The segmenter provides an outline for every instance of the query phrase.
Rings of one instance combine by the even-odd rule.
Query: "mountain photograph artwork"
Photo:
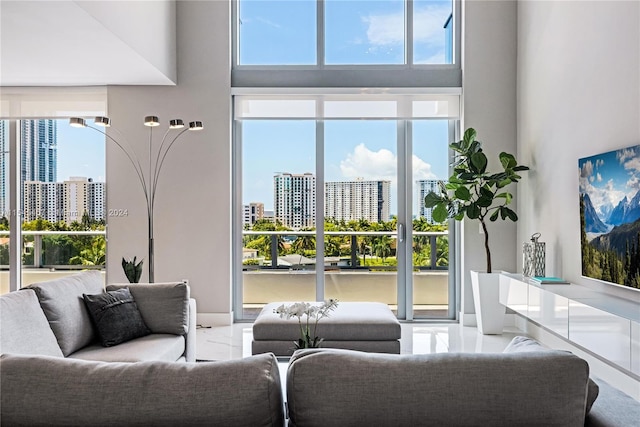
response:
[[[640,145],[634,146],[579,159],[579,188],[582,274],[588,277],[640,290]]]

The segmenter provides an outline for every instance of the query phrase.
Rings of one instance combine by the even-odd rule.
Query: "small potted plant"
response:
[[[123,256],[122,261],[122,267],[126,276],[130,283],[139,283],[141,277],[142,271],[143,260],[137,263],[136,262],[137,258],[135,257],[131,260],[132,259],[126,260]]]
[[[462,140],[448,145],[455,153],[453,172],[447,183],[440,182],[440,193],[430,192],[425,198],[425,207],[433,208],[432,217],[435,222],[442,222],[449,218],[460,221],[466,218],[479,220],[484,234],[484,246],[486,257],[486,274],[491,276],[492,266],[487,221],[505,220],[518,221],[518,215],[509,206],[514,196],[504,188],[522,179],[518,172],[529,170],[528,166],[520,165],[512,154],[501,152],[498,157],[503,170],[495,172],[488,172],[488,159],[482,148],[482,143],[476,139],[477,133],[472,127],[465,131]],[[497,300],[499,278],[496,274],[488,278],[480,278],[480,273],[472,272],[472,285],[478,318],[482,315],[481,300],[485,300],[484,295],[478,295],[480,287],[492,288],[493,295],[487,298]],[[503,315],[495,322],[496,326],[487,328],[481,326],[482,321],[477,320],[482,333],[501,333]],[[499,329],[500,332],[485,332]],[[488,282],[494,283],[494,286],[489,286]]]

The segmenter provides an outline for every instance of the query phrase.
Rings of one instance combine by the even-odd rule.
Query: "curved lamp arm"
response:
[[[125,154],[131,163],[135,170],[139,180],[142,186],[146,202],[149,207],[149,198],[148,191],[146,183],[140,162],[133,151],[133,155],[114,138],[109,135],[105,132],[97,128],[88,125],[84,126],[102,134],[117,145]]]
[[[156,166],[154,175],[153,180],[153,185],[151,193],[152,204],[155,200],[155,195],[157,187],[158,178],[166,157],[168,153],[174,144],[183,134],[189,130],[189,127],[179,132],[171,141],[162,155],[159,165],[156,159]],[[158,158],[160,158],[161,151],[164,144],[164,137],[163,142],[159,151],[158,152]]]

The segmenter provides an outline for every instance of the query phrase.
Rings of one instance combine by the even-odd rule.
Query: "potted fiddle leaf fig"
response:
[[[486,272],[491,274],[492,268],[487,221],[506,220],[517,221],[518,217],[515,211],[508,207],[514,196],[504,188],[510,184],[518,182],[521,178],[518,172],[529,170],[527,166],[519,165],[515,157],[505,152],[501,152],[498,157],[503,170],[496,172],[487,172],[488,160],[482,148],[482,143],[476,139],[477,132],[472,128],[465,130],[463,140],[450,144],[450,148],[455,152],[452,175],[447,183],[440,182],[441,193],[430,192],[425,198],[425,206],[433,209],[432,213],[433,221],[442,222],[449,218],[462,221],[465,217],[479,220],[484,234],[484,245],[486,257]]]
[[[455,153],[453,172],[447,183],[440,182],[440,193],[430,192],[425,198],[425,207],[432,208],[432,219],[438,223],[450,218],[460,221],[466,217],[480,222],[484,235],[484,246],[486,257],[486,273],[471,272],[472,284],[476,314],[480,316],[482,312],[493,311],[498,309],[486,310],[487,305],[480,302],[486,299],[486,295],[475,295],[479,286],[491,289],[489,299],[497,299],[499,276],[493,275],[487,221],[508,220],[517,221],[518,217],[515,211],[509,207],[514,197],[505,187],[519,181],[522,177],[517,173],[529,170],[527,166],[519,165],[514,155],[502,151],[498,156],[502,169],[495,172],[488,171],[488,159],[482,148],[482,143],[476,139],[477,133],[472,127],[464,131],[463,140],[448,145]],[[496,327],[486,327],[478,320],[479,329],[484,333],[501,333],[504,314],[504,306],[502,306],[502,316],[493,322]],[[484,305],[484,310],[478,305]]]

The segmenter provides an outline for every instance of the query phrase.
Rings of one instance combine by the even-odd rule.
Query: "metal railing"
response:
[[[357,270],[355,269],[367,270],[373,268],[379,271],[384,270],[396,271],[396,266],[377,265],[373,266],[360,265],[360,257],[375,256],[372,252],[362,252],[358,239],[365,237],[372,237],[389,236],[393,239],[397,239],[397,231],[393,231],[325,231],[323,236],[349,236],[349,251],[344,256],[340,255],[341,261],[347,261],[335,266],[331,265],[331,269]],[[283,239],[294,243],[298,236],[316,236],[316,231],[293,231],[289,230],[273,231],[265,231],[243,230],[243,236],[270,236],[269,257],[264,259],[269,262],[265,265],[243,265],[243,270],[282,269],[292,269],[293,266],[278,265],[278,259],[283,256],[278,253]],[[437,266],[438,256],[437,238],[448,238],[448,231],[431,232],[412,231],[412,238],[427,237],[429,247],[429,265],[417,265],[413,268],[419,270],[448,270],[448,254],[446,254],[447,260],[446,265]],[[304,269],[304,265],[299,265],[294,269]],[[326,258],[333,258],[325,254],[325,267],[327,267]]]
[[[94,265],[88,264],[71,264],[71,259],[79,254],[82,249],[89,249],[93,243],[93,239],[79,240],[87,237],[94,236],[102,237],[106,239],[106,230],[76,231],[28,231],[24,230],[21,232],[22,238],[22,268],[33,269],[71,270],[78,269],[105,269],[104,263]],[[70,236],[71,240],[67,242],[63,242],[47,241],[49,237],[55,236]],[[74,243],[78,245],[73,255],[64,250],[63,246]],[[5,270],[9,268],[8,261],[3,259],[0,253],[0,269]],[[10,231],[0,231],[0,238],[5,237],[9,237]],[[6,242],[0,246],[8,246],[10,242]],[[62,262],[66,259],[66,263]]]

